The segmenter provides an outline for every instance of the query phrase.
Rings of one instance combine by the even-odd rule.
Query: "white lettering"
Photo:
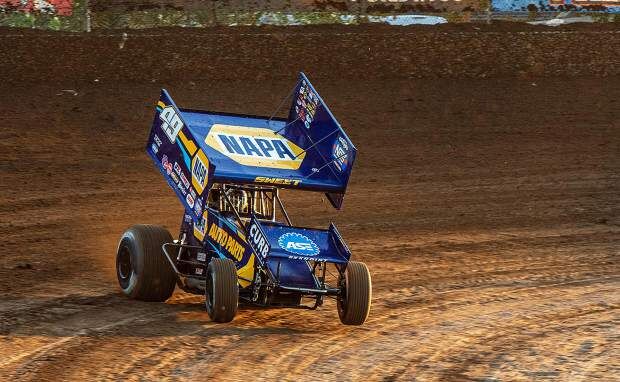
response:
[[[163,109],[159,116],[162,122],[161,128],[165,132],[169,139],[171,143],[174,143],[179,132],[183,127],[183,123],[172,106],[168,106]]]
[[[269,249],[268,243],[262,234],[259,228],[254,224],[252,224],[249,229],[250,237],[258,252],[262,257],[266,257],[268,253]]]

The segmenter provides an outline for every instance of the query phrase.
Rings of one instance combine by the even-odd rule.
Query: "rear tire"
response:
[[[351,261],[347,265],[344,275],[340,280],[341,294],[337,300],[337,308],[341,322],[346,325],[360,325],[364,323],[368,316],[370,311],[372,294],[371,277],[368,268],[364,263]]]
[[[239,290],[238,283],[237,270],[233,261],[229,259],[215,258],[208,264],[206,286],[206,310],[210,317],[213,321],[223,323],[232,321],[238,309]]]
[[[170,234],[165,228],[152,225],[135,225],[125,231],[120,240],[116,258],[116,268],[118,281],[123,293],[132,299],[163,302],[171,296],[174,290],[176,282],[176,276],[162,250],[162,244],[173,242]]]

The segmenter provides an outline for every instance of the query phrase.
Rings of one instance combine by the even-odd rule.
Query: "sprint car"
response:
[[[357,150],[303,72],[298,81],[288,98],[292,100],[287,118],[266,117],[178,108],[166,90],[162,90],[146,147],[146,151],[180,200],[185,210],[178,236],[174,239],[164,227],[150,225],[134,225],[122,234],[116,256],[117,278],[123,293],[131,298],[148,301],[166,301],[177,286],[187,292],[204,295],[207,313],[214,322],[229,322],[236,316],[239,304],[272,307],[316,309],[328,298],[334,298],[341,323],[360,326],[368,317],[371,304],[371,276],[365,263],[350,261],[351,253],[333,222],[326,230],[295,226],[280,197],[280,189],[322,192],[334,208],[341,209]]]

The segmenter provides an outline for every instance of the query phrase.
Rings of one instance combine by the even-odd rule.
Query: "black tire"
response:
[[[364,323],[368,316],[370,311],[372,294],[371,277],[368,268],[364,263],[351,261],[347,265],[344,276],[340,281],[341,293],[337,300],[337,308],[341,322],[346,325],[360,325]]]
[[[213,321],[222,323],[232,321],[238,309],[239,289],[238,283],[237,270],[233,261],[229,259],[214,258],[210,262],[207,269],[206,292],[206,301],[205,303],[207,312]]]
[[[135,225],[125,231],[120,240],[116,258],[116,268],[118,281],[123,293],[133,299],[148,301],[166,301],[173,293],[176,283],[176,275],[165,256],[161,247],[165,243],[173,242],[170,234],[165,228],[152,225]]]

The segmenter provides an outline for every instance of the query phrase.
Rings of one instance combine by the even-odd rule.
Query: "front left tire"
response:
[[[208,314],[213,321],[223,323],[232,321],[238,309],[239,290],[238,283],[237,270],[233,261],[229,259],[213,258],[210,262],[207,269],[207,274],[205,300],[206,309]]]

